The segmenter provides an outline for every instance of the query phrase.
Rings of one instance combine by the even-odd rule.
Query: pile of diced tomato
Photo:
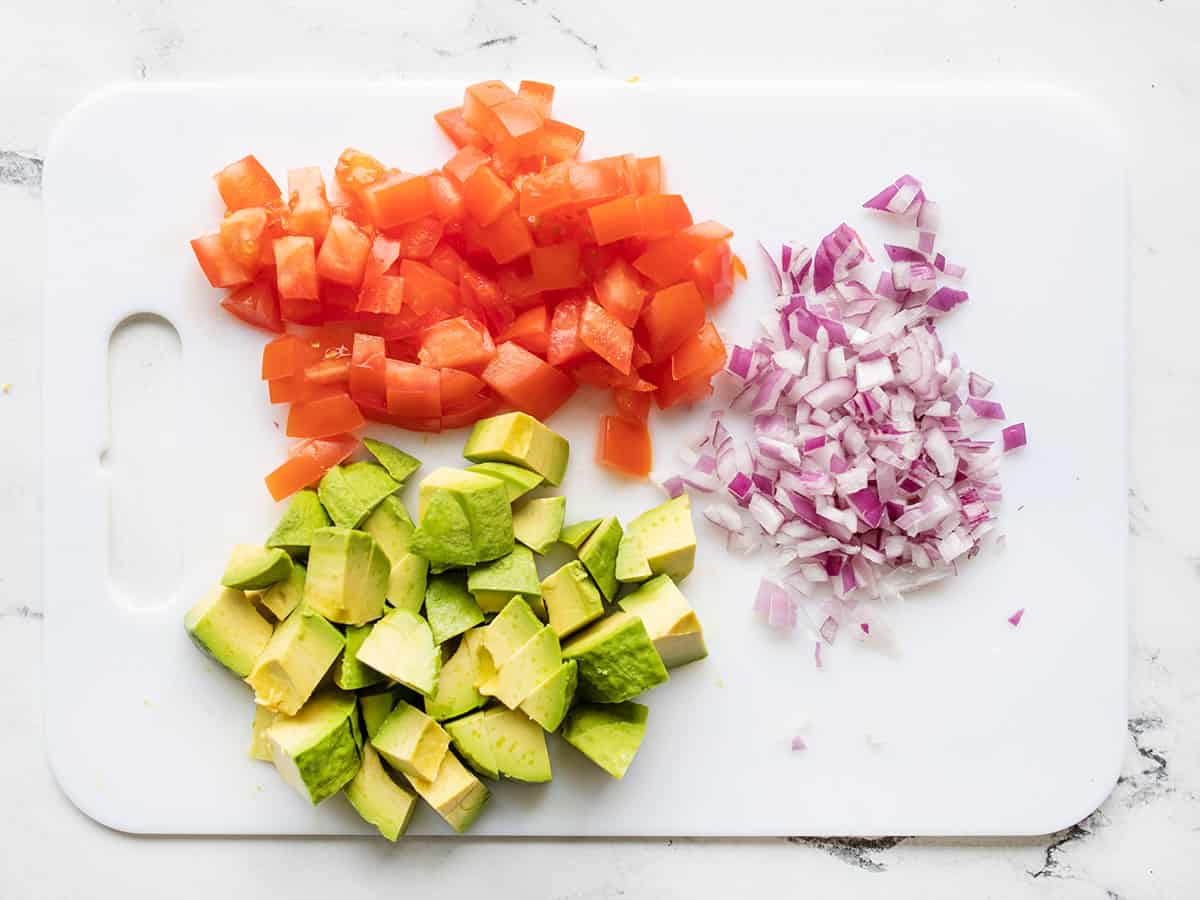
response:
[[[613,412],[602,418],[597,461],[635,477],[649,474],[652,459],[647,419],[652,399],[661,409],[706,398],[727,354],[707,311],[728,298],[743,268],[728,244],[732,231],[713,221],[695,222],[681,195],[664,193],[660,158],[626,155],[586,161],[577,159],[585,132],[552,118],[553,86],[525,80],[516,93],[498,80],[468,86],[462,106],[436,113],[436,122],[458,149],[440,170],[417,175],[391,168],[355,148],[342,152],[328,187],[318,166],[289,170],[286,195],[254,156],[244,157],[215,175],[227,211],[218,232],[191,241],[197,260],[213,287],[232,289],[221,306],[250,324],[281,334],[264,348],[262,373],[273,403],[291,403],[286,433],[303,439],[269,488],[284,496],[350,453],[348,435],[369,419],[428,433],[461,427],[505,409],[519,409],[546,420],[583,384],[613,391]]]

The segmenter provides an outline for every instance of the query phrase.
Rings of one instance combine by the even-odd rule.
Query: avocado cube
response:
[[[392,478],[382,466],[368,462],[359,462],[344,466],[335,466],[326,472],[318,486],[319,498],[336,526],[346,528],[357,528],[378,505],[400,487],[399,482]]]
[[[520,709],[545,730],[553,732],[558,728],[570,708],[577,686],[577,663],[573,660],[563,661],[558,670],[521,702]]]
[[[482,420],[476,423],[463,451],[464,457],[474,462],[505,462],[523,466],[543,476],[548,483],[555,486],[560,484],[565,473],[569,458],[569,444],[565,439],[534,418],[522,412],[514,412]]]
[[[359,706],[362,716],[363,724],[368,741],[375,736],[379,728],[390,713],[397,699],[392,690],[383,690],[376,693],[359,695]]]
[[[528,469],[506,463],[496,462],[485,462],[466,467],[466,470],[498,479],[505,484],[510,502],[515,500],[532,490],[542,483],[545,479],[541,475]]]
[[[331,521],[314,490],[307,489],[299,491],[292,495],[287,508],[276,527],[266,542],[266,547],[282,549],[293,555],[306,553],[311,543],[312,534],[316,529],[332,525]]]
[[[356,705],[354,696],[338,691],[329,690],[316,694],[294,715],[280,716],[267,730],[266,735],[274,764],[284,780],[315,805],[336,793],[352,779],[358,770],[360,761],[355,721]]]
[[[272,763],[271,749],[266,736],[267,731],[279,715],[277,712],[266,707],[255,705],[255,711],[252,724],[251,739],[248,755],[253,759]]]
[[[436,776],[449,744],[449,736],[434,720],[405,701],[399,701],[371,739],[370,743],[387,762],[405,774],[432,780]]]
[[[347,626],[345,634],[346,646],[334,669],[334,682],[344,690],[356,690],[386,681],[386,676],[372,669],[357,659],[357,652],[372,630],[373,625]]]
[[[435,470],[422,481],[419,493],[419,524],[412,540],[412,549],[434,564],[466,566],[497,558],[511,552],[514,543],[511,507],[504,483],[495,478],[473,472],[443,467]]]
[[[454,718],[483,706],[485,699],[476,686],[479,675],[478,666],[478,648],[482,641],[483,633],[481,628],[474,628],[464,634],[455,652],[443,663],[436,692],[424,702],[425,713],[439,721]]]
[[[615,572],[617,555],[623,532],[619,520],[615,517],[605,518],[579,549],[579,558],[595,581],[606,601],[610,602],[616,597],[619,587]]]
[[[309,698],[343,649],[345,641],[340,631],[311,609],[302,604],[276,629],[244,681],[254,689],[257,703],[289,715],[295,715]]]
[[[410,552],[410,544],[414,526],[400,498],[394,495],[389,495],[378,505],[362,523],[361,530],[371,535],[378,544],[391,563],[397,562]]]
[[[490,793],[485,785],[469,771],[452,752],[447,752],[435,779],[431,781],[410,775],[405,776],[416,792],[458,833],[463,833],[476,820],[489,799]]]
[[[414,553],[409,553],[392,565],[388,583],[387,600],[394,608],[407,610],[415,613],[420,611],[425,597],[429,567],[428,561]]]
[[[563,543],[578,551],[599,525],[602,520],[598,518],[584,521],[563,527],[558,540]]]
[[[516,594],[522,596],[537,615],[545,615],[537,569],[531,549],[517,544],[506,556],[472,569],[467,580],[467,586],[481,609],[487,612],[500,612]]]
[[[268,644],[273,632],[272,625],[262,617],[242,591],[231,588],[216,587],[191,608],[185,616],[185,629],[196,644],[216,661],[240,677],[245,677]]]
[[[622,611],[602,619],[571,639],[563,648],[563,658],[577,660],[579,667],[579,693],[583,699],[603,703],[615,703],[630,699],[654,686],[668,681],[668,674],[640,618]]]
[[[309,557],[304,595],[304,603],[331,621],[344,624],[362,625],[382,616],[390,571],[387,557],[374,539],[367,533],[339,527],[317,529],[314,535]]]
[[[655,647],[667,668],[673,668],[706,657],[707,652],[702,629],[694,611],[673,580],[668,575],[661,575],[647,581],[618,602],[623,610],[641,618]]]
[[[436,643],[440,644],[484,622],[484,615],[475,599],[468,590],[466,579],[462,573],[450,573],[429,577],[425,600],[425,614]]]
[[[513,526],[515,539],[536,553],[544,554],[558,541],[565,513],[566,497],[556,496],[529,500],[513,511]]]
[[[480,711],[446,723],[444,727],[451,737],[452,744],[470,767],[483,776],[493,779],[499,778],[499,771],[490,733],[486,721],[486,712]]]
[[[361,766],[353,779],[345,789],[346,796],[352,806],[367,823],[373,825],[383,837],[393,843],[407,830],[416,806],[416,796],[405,788],[397,784],[386,771],[377,752],[368,744],[363,749]]]
[[[543,624],[534,614],[526,602],[519,597],[514,597],[483,631],[482,645],[491,664],[497,667],[502,665],[541,630]]]
[[[294,563],[287,579],[281,581],[258,593],[255,599],[256,606],[266,610],[276,622],[283,621],[299,606],[302,600],[306,581],[306,568],[298,563]]]
[[[418,615],[407,610],[395,609],[378,621],[357,652],[359,661],[427,697],[435,694],[441,665],[441,656],[427,622]]]
[[[560,639],[571,634],[601,617],[604,612],[604,604],[600,592],[579,560],[574,560],[561,567],[541,582],[542,595],[548,614],[550,624]]]
[[[491,739],[498,772],[509,779],[533,783],[549,782],[553,777],[543,729],[522,712],[499,707],[486,710],[484,714],[487,728]]]
[[[363,438],[363,444],[396,482],[402,484],[421,467],[421,463],[418,459],[390,444],[370,438]]]
[[[559,669],[562,661],[562,654],[558,639],[551,626],[545,626],[502,664],[497,667],[494,696],[510,709],[515,709],[547,679]]]
[[[266,588],[287,578],[292,568],[292,558],[282,549],[242,544],[235,546],[228,561],[221,580],[222,586],[243,590],[254,590]]]
[[[616,779],[621,779],[628,769],[645,735],[648,708],[632,701],[612,704],[585,704],[572,709],[563,725],[561,734],[564,739]]]
[[[685,493],[642,514],[629,523],[628,534],[636,535],[642,555],[645,559],[653,575],[667,574],[677,582],[682,580],[693,570],[696,546],[696,537],[692,521],[689,495]]]
[[[651,578],[654,574],[644,554],[638,535],[626,531],[619,545],[614,574],[617,580],[622,583],[639,583]]]

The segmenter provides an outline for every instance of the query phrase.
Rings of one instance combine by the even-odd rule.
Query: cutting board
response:
[[[732,558],[698,514],[699,562],[684,587],[705,625],[710,654],[643,698],[651,710],[646,740],[626,779],[615,782],[555,736],[550,739],[554,781],[542,786],[499,783],[476,835],[1030,834],[1061,828],[1088,814],[1113,787],[1123,749],[1127,665],[1126,360],[1127,209],[1119,141],[1103,116],[1073,96],[1009,87],[913,88],[879,84],[591,83],[560,85],[557,115],[587,128],[587,156],[662,153],[670,188],[684,193],[695,216],[729,223],[751,276],[717,318],[728,338],[747,341],[771,294],[753,242],[814,241],[845,218],[875,246],[904,234],[859,208],[863,200],[904,171],[919,175],[943,208],[945,251],[968,267],[971,302],[946,319],[942,337],[968,366],[993,378],[1010,417],[1027,422],[1031,446],[1004,461],[1003,547],[963,565],[959,576],[875,612],[888,641],[837,639],[818,671],[808,637],[770,632],[750,611],[765,560]],[[284,409],[270,406],[257,374],[264,336],[221,312],[186,243],[216,226],[221,210],[209,174],[251,150],[283,181],[287,167],[332,163],[345,145],[361,147],[411,171],[436,167],[451,151],[430,116],[460,98],[462,84],[280,84],[114,88],[87,101],[62,123],[47,159],[48,282],[45,302],[44,567],[48,746],[52,766],[65,792],[86,814],[116,829],[145,833],[342,834],[368,831],[340,796],[314,809],[247,753],[252,706],[248,689],[194,650],[182,629],[183,612],[217,580],[231,544],[263,540],[279,514],[261,480],[285,456]],[[601,397],[582,395],[551,423],[571,440],[567,519],[617,514],[626,519],[661,500],[654,486],[605,475],[590,463]],[[676,447],[702,425],[705,409],[655,416],[656,470],[671,471]],[[459,463],[464,433],[423,436],[377,429],[433,466]],[[412,833],[449,833],[437,816],[422,808]],[[1005,621],[1019,607],[1028,609],[1018,628]],[[809,749],[789,749],[798,733]]]

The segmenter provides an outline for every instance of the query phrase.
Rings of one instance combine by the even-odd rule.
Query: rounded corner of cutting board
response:
[[[62,794],[78,812],[98,825],[115,832],[132,835],[138,835],[156,833],[133,818],[123,815],[132,811],[118,803],[108,803],[98,785],[87,783],[87,775],[68,760],[59,760],[56,748],[62,749],[62,742],[54,740],[50,734],[52,723],[47,721],[47,755],[49,767],[55,781]]]

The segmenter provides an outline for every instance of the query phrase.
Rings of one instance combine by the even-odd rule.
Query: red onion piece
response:
[[[807,749],[807,745],[802,737],[796,734],[791,740],[790,747],[792,751],[802,751]]]
[[[1004,452],[1008,452],[1026,446],[1027,441],[1025,424],[1022,422],[1004,428],[1001,432]]]
[[[1008,617],[1007,621],[1014,627],[1019,625],[1025,612],[1025,608],[1020,608]]]

